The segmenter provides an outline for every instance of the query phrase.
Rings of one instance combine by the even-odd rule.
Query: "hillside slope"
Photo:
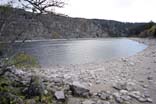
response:
[[[43,39],[65,38],[88,38],[105,37],[109,37],[134,36],[139,36],[139,34],[143,31],[141,30],[140,30],[136,32],[136,28],[137,28],[143,25],[146,25],[146,23],[127,23],[109,20],[90,19],[78,18],[72,18],[70,17],[53,14],[46,14],[37,16],[33,16],[36,15],[25,11],[21,9],[9,8],[10,9],[7,8],[7,12],[3,10],[7,7],[0,7],[0,28],[4,27],[2,26],[3,22],[7,20],[7,19],[11,14],[11,19],[8,21],[9,25],[4,28],[0,38],[3,39],[7,39],[15,37],[15,34],[23,34],[19,36],[22,39],[26,37],[28,39]]]

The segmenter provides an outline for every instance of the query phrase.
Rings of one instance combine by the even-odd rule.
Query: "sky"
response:
[[[65,0],[66,4],[67,3],[64,8],[60,9],[55,9],[56,12],[59,12],[70,16],[73,17],[91,18],[104,19],[121,21],[126,22],[147,22],[152,21],[156,22],[156,0]]]
[[[77,17],[93,19],[100,19],[115,20],[125,22],[148,22],[152,21],[156,22],[156,0],[62,0],[66,3],[65,7],[60,9],[56,8],[55,9],[54,11],[58,13],[61,13],[67,15],[71,17]],[[0,0],[3,2],[8,0]]]

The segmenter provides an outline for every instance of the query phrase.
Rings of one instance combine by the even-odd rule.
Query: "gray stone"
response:
[[[136,88],[135,83],[131,82],[126,82],[128,83],[115,83],[117,84],[113,85],[113,89],[114,88],[118,90],[125,90],[132,91],[136,89],[135,86]]]
[[[96,80],[96,84],[100,84],[102,82],[100,80]]]
[[[131,82],[127,82],[125,85],[126,90],[131,91],[132,91],[136,89],[135,87],[136,87],[135,83]]]
[[[113,95],[115,99],[118,103],[120,103],[131,100],[131,98],[128,93],[130,93],[126,90],[122,90],[119,92],[113,93]]]
[[[146,102],[148,100],[144,99],[146,98],[140,97],[135,100],[138,100],[140,102]]]
[[[96,104],[94,101],[90,100],[86,100],[81,103],[83,104]]]
[[[66,104],[82,104],[82,101],[81,100],[77,98],[71,98],[73,97],[69,98],[71,97],[68,98],[68,103]]]
[[[99,92],[101,93],[97,93],[97,95],[100,99],[105,100],[109,100],[111,95],[109,93],[105,92]]]
[[[116,97],[120,97],[120,93],[117,92],[112,94],[114,95],[112,96]]]
[[[64,91],[56,91],[55,94],[54,94],[57,100],[65,100],[65,98]]]
[[[128,60],[124,57],[120,59],[124,62],[127,62]]]
[[[46,90],[44,90],[44,94],[47,95],[48,93],[48,91]]]
[[[120,103],[124,102],[122,98],[120,97],[115,97],[115,100],[119,103]]]
[[[128,94],[128,91],[126,90],[120,90],[120,92],[123,96],[124,95]]]
[[[133,98],[139,99],[141,95],[142,94],[138,91],[131,91],[133,92],[129,92],[129,96],[131,96]]]
[[[88,83],[88,87],[89,85],[91,88],[92,84],[93,83]]]
[[[150,103],[154,102],[153,101],[151,98],[147,98],[146,101]]]
[[[153,80],[153,77],[152,76],[148,76],[147,79],[149,80]]]
[[[118,103],[122,103],[123,102],[123,98],[122,100],[120,93],[116,92],[117,93],[113,93],[113,95],[115,99]]]
[[[148,98],[150,97],[150,93],[148,91],[144,91],[144,95],[147,99]]]
[[[117,83],[113,85],[113,89],[114,88],[118,90],[126,89],[126,87],[125,83]]]
[[[121,97],[124,101],[128,101],[132,99],[131,98],[129,95],[122,95]]]
[[[81,84],[78,82],[73,82],[71,86],[70,84],[70,88],[71,90],[73,95],[78,96],[88,97],[90,94],[90,93],[89,89],[85,86]]]
[[[142,94],[138,91],[134,91],[129,94],[129,95],[134,98],[140,102],[150,102],[151,104],[152,100],[151,98],[146,98],[146,96],[144,95],[140,95]]]
[[[136,63],[130,62],[129,61],[129,65],[134,66],[135,64]]]
[[[148,85],[144,85],[146,84],[142,85],[144,89],[145,88],[148,88]]]
[[[98,100],[96,104],[112,104],[108,101]]]

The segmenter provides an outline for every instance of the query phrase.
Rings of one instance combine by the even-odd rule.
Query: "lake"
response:
[[[20,51],[24,51],[36,57],[39,61],[42,67],[47,67],[53,65],[61,65],[78,64],[82,64],[96,62],[101,62],[114,58],[123,57],[127,57],[135,54],[145,49],[147,46],[134,41],[130,40],[126,38],[108,38],[104,39],[81,39],[75,40],[77,39],[63,40],[54,40],[40,41],[26,42],[22,47]]]

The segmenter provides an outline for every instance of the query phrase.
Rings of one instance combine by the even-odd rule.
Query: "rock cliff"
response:
[[[20,36],[21,39],[25,38],[30,39],[43,39],[66,38],[87,38],[106,37],[112,37],[131,36],[133,33],[134,28],[146,23],[127,23],[110,20],[91,19],[77,18],[73,18],[66,16],[59,15],[53,14],[44,14],[37,16],[36,15],[21,9],[14,9],[12,8],[6,11],[3,11],[4,7],[0,7],[0,30],[3,26],[3,22],[6,21],[9,22],[7,26],[6,25],[2,32],[0,38],[2,39],[15,37],[15,34]],[[9,16],[12,18],[8,21],[7,20]]]

